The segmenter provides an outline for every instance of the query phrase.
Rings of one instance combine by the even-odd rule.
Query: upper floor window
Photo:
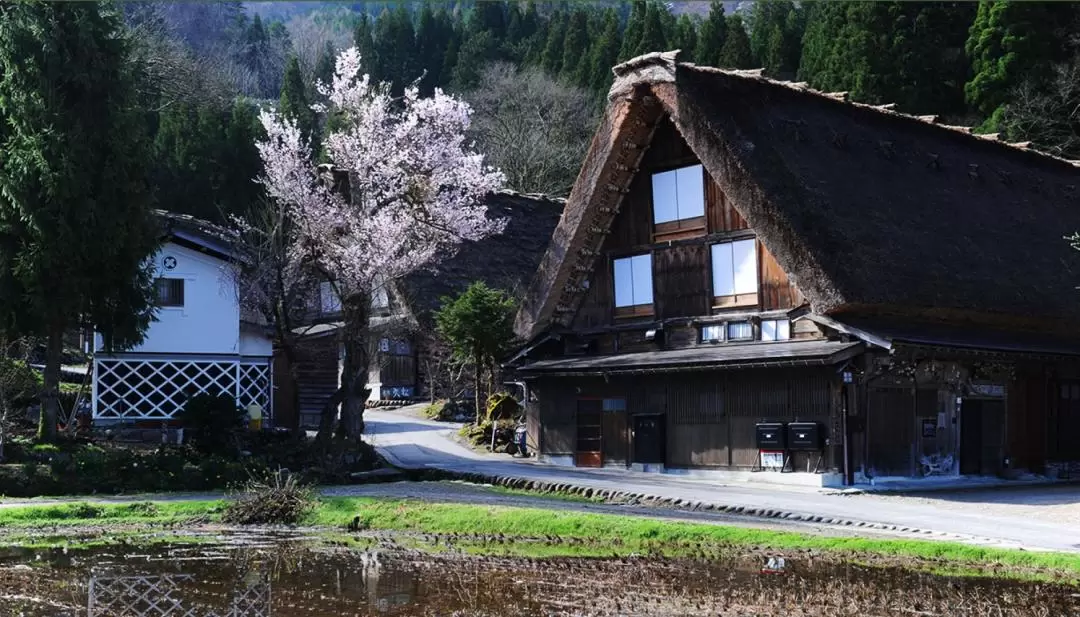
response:
[[[702,165],[694,165],[652,175],[653,208],[655,235],[664,239],[670,239],[673,234],[684,235],[688,233],[704,233],[706,229],[705,207],[704,171]]]
[[[341,311],[341,302],[332,284],[328,281],[322,281],[319,286],[320,302],[320,312],[323,314],[333,314]]]
[[[731,322],[727,324],[727,339],[731,341],[754,340],[754,332],[751,323],[743,321],[744,322]]]
[[[184,279],[178,278],[158,278],[155,282],[155,286],[157,305],[161,307],[184,307]]]
[[[790,321],[786,319],[780,319],[778,320],[762,320],[761,325],[761,341],[778,341],[790,339]]]
[[[613,260],[614,275],[614,287],[616,316],[632,316],[651,315],[653,311],[653,287],[651,254],[645,254]]]
[[[758,305],[758,270],[756,244],[754,238],[712,245],[711,249],[714,308]]]
[[[372,291],[372,309],[377,313],[386,313],[389,309],[389,295],[386,286],[381,286]]]
[[[701,330],[701,336],[702,342],[719,342],[725,340],[725,326],[722,324],[718,324],[712,325],[703,326]]]

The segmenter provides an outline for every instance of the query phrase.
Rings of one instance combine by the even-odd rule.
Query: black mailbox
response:
[[[785,436],[783,423],[758,423],[756,426],[756,442],[759,450],[781,450],[785,449]]]
[[[787,425],[787,438],[788,448],[793,451],[821,451],[823,444],[822,426],[816,422],[792,422]]]

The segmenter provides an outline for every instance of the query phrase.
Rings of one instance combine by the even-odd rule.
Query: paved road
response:
[[[477,453],[462,446],[450,437],[456,425],[433,422],[396,412],[369,410],[365,414],[367,438],[386,458],[399,467],[418,469],[429,468],[523,478],[529,480],[564,483],[597,489],[627,491],[655,496],[731,506],[779,511],[799,516],[817,516],[850,522],[884,526],[930,538],[962,540],[986,545],[1075,552],[1080,552],[1080,528],[1065,522],[988,509],[977,505],[980,501],[992,502],[1009,490],[965,492],[962,499],[972,507],[958,507],[956,495],[942,493],[914,498],[829,494],[809,487],[761,486],[742,483],[725,484],[709,481],[619,470],[570,468],[514,459],[507,456]],[[1080,510],[1080,487],[1045,488],[1054,493],[1056,502]],[[1024,493],[1037,500],[1041,490],[1025,488]]]

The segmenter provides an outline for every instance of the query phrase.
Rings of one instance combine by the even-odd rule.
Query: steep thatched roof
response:
[[[491,236],[481,241],[464,243],[451,258],[441,262],[433,269],[419,271],[400,281],[397,287],[413,316],[424,326],[430,325],[433,312],[441,306],[441,297],[458,295],[475,281],[483,281],[490,286],[508,291],[516,297],[520,297],[536,271],[538,264],[548,245],[553,231],[563,211],[565,200],[501,190],[488,196],[486,201],[488,218],[508,220],[504,233]]]
[[[934,122],[934,118],[906,116],[886,108],[850,103],[843,94],[824,94],[797,84],[769,80],[752,71],[727,71],[676,62],[676,52],[639,57],[617,67],[609,107],[567,205],[567,210],[517,319],[519,334],[533,336],[553,322],[564,322],[580,300],[581,280],[595,259],[604,226],[611,224],[612,197],[630,185],[625,163],[611,164],[628,150],[647,149],[649,133],[641,128],[668,115],[714,179],[808,299],[819,314],[890,313],[1002,322],[1067,323],[1080,317],[1080,257],[1062,237],[1080,228],[1080,165]]]

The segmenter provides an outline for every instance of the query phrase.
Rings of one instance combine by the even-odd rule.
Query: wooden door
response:
[[[983,425],[982,400],[965,399],[962,404],[961,411],[960,442],[959,465],[961,475],[977,475],[982,473],[983,441]]]
[[[575,465],[582,467],[600,467],[603,463],[603,457],[602,453],[603,441],[602,401],[598,399],[578,400],[577,408],[576,431]]]
[[[915,401],[914,390],[910,388],[873,388],[868,392],[866,439],[866,455],[868,466],[878,476],[910,476],[914,473],[917,460],[914,456],[915,444]]]
[[[634,463],[649,464],[663,464],[665,460],[665,424],[666,420],[664,415],[652,414],[650,415],[636,415],[633,419],[633,455]]]

